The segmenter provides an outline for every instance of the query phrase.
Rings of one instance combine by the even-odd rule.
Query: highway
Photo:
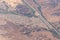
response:
[[[42,15],[41,6],[42,5],[38,4],[39,3],[35,1],[37,0],[30,0],[32,4],[32,5],[30,4],[28,0],[23,0],[25,3],[26,4],[30,6],[31,8],[31,5],[33,9],[39,13],[38,17],[40,18],[43,23],[45,23],[46,26],[47,24],[48,30],[52,30],[53,29],[59,36],[60,34],[54,27],[54,26],[49,23],[46,18]],[[34,3],[32,3],[32,2],[33,2]]]

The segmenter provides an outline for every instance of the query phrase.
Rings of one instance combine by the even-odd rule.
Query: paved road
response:
[[[41,9],[41,5],[35,2],[36,3],[32,3],[35,1],[33,0],[29,0],[31,1],[25,0],[23,1],[30,6],[31,6],[33,7],[35,11],[37,11],[40,15],[39,16],[42,21],[48,26],[49,30],[51,29],[55,30],[56,33],[60,35],[60,33],[56,30],[55,29],[46,19],[46,17],[45,19],[43,15],[42,14]],[[32,4],[33,5],[31,5],[31,4]]]

